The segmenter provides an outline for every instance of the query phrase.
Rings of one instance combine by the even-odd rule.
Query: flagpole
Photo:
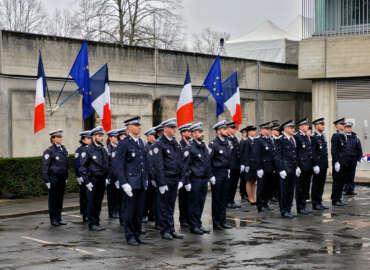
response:
[[[204,85],[202,85],[199,89],[196,95],[194,102],[199,98],[200,91],[203,89]]]
[[[208,95],[200,100],[200,102],[195,105],[194,109],[197,109],[200,105],[206,101],[211,94],[210,92]]]
[[[59,94],[55,103],[55,105],[57,105],[63,91],[69,77],[69,73],[67,77],[64,81],[64,83],[62,88],[59,93]]]
[[[62,105],[75,95],[75,94],[79,92],[79,88],[75,90],[64,99],[59,105],[55,104],[57,106],[51,110],[51,114],[55,112],[55,111],[61,107],[62,107]]]

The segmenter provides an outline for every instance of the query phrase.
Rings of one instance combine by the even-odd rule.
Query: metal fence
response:
[[[370,0],[302,0],[302,9],[303,17],[302,28],[303,40],[317,36],[329,36],[352,35],[358,35],[369,34],[370,22],[369,15],[370,17]]]

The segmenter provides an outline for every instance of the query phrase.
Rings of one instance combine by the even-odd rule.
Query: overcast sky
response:
[[[261,23],[268,19],[272,21],[281,27],[285,27],[297,16],[302,13],[301,8],[301,0],[183,0],[183,14],[187,30],[188,38],[191,38],[191,34],[200,32],[203,29],[208,27],[214,30],[227,32],[231,34],[231,40],[244,35]],[[65,0],[43,0],[47,11],[52,11],[56,8],[60,9],[73,7],[77,1]]]

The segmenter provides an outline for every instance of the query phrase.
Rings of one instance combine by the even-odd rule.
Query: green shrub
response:
[[[42,157],[31,157],[29,158],[0,158],[0,198],[20,198],[41,196],[47,194],[47,188],[43,181],[41,168],[42,164]],[[69,177],[66,189],[66,192],[78,192],[78,185],[73,167],[73,162],[74,158],[72,154],[70,157],[70,166]]]

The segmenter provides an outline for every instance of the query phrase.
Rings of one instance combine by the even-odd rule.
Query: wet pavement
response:
[[[125,241],[122,227],[119,226],[118,220],[111,220],[107,218],[106,206],[102,212],[103,224],[108,230],[101,232],[89,232],[75,210],[66,211],[64,217],[69,225],[55,228],[49,225],[48,216],[43,213],[28,216],[0,219],[0,269],[155,269],[288,269],[370,269],[370,187],[357,187],[358,196],[344,198],[352,206],[331,208],[325,211],[316,211],[308,216],[302,216],[292,219],[282,219],[279,214],[277,204],[273,205],[274,211],[260,214],[245,202],[239,210],[228,210],[228,221],[235,226],[232,230],[212,232],[208,235],[197,236],[182,230],[185,235],[185,240],[164,241],[160,239],[158,231],[154,230],[152,224],[144,225],[147,230],[146,239],[150,241],[150,245],[135,247],[128,247]],[[211,200],[208,195],[203,221],[205,226],[211,228],[210,204]],[[326,185],[325,204],[329,206],[331,184]]]

